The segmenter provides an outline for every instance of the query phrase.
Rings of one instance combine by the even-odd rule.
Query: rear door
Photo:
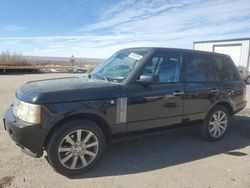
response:
[[[212,63],[210,55],[206,53],[188,52],[183,55],[184,73],[185,88],[184,91],[185,93],[184,102],[183,119],[187,121],[191,121],[204,119],[211,105],[215,100],[216,96],[217,96],[219,91],[216,85],[214,71],[214,64]]]

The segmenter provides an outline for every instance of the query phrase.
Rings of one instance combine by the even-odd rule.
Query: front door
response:
[[[151,85],[144,86],[138,83],[136,83],[129,87],[128,94],[127,119],[127,131],[133,131],[146,129],[160,127],[170,125],[183,122],[182,121],[183,99],[184,95],[183,96],[184,87],[182,82],[181,84],[181,70],[182,60],[180,52],[171,52],[159,52],[152,56],[152,57],[149,61],[144,68],[142,72],[143,75],[150,75],[154,74],[159,76],[159,83]]]

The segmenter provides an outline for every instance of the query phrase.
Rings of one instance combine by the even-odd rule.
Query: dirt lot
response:
[[[132,187],[158,187],[194,187],[201,188],[216,187],[220,188],[225,187],[238,187],[250,188],[250,104],[248,104],[248,109],[246,109],[232,118],[232,127],[224,139],[219,142],[211,143],[201,140],[194,130],[178,130],[120,142],[112,145],[108,148],[103,158],[93,170],[87,174],[70,179],[55,173],[43,157],[39,159],[32,158],[20,152],[3,129],[2,121],[0,125],[0,188],[5,187],[90,187],[98,188],[99,187]],[[0,75],[0,116],[1,120],[5,110],[13,100],[15,89],[28,80],[36,80],[55,77],[73,76],[70,74],[38,74],[34,75]],[[250,102],[250,87],[248,87],[248,99]]]

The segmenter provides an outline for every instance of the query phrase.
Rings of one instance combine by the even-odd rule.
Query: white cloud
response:
[[[154,46],[169,47],[192,48],[193,41],[202,40],[248,37],[250,28],[250,0],[240,0],[236,1],[232,0],[210,0],[206,1],[198,0],[182,0],[178,1],[168,0],[156,0],[152,1],[146,0],[139,1],[133,0],[126,0],[114,5],[107,10],[98,21],[86,27],[80,27],[76,30],[79,36],[31,37],[7,38],[0,38],[0,49],[9,49],[12,51],[22,49],[22,53],[26,55],[72,56],[73,55],[83,57],[100,57],[104,58],[110,55],[115,51],[123,48],[137,46]]]

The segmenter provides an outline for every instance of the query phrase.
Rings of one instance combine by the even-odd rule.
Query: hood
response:
[[[77,101],[86,100],[111,98],[120,97],[120,94],[125,93],[122,90],[122,86],[118,84],[112,83],[102,80],[93,79],[89,79],[84,77],[72,77],[68,78],[60,78],[43,80],[35,81],[28,82],[19,88],[18,88],[16,93],[16,97],[21,100],[29,103],[40,104]]]

